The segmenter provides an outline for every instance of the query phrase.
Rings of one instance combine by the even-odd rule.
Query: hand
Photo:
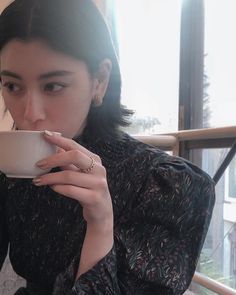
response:
[[[55,134],[50,135],[46,132],[44,135],[46,140],[58,146],[59,148],[59,152],[38,162],[37,165],[42,169],[49,169],[59,167],[63,170],[59,172],[51,173],[36,177],[33,181],[36,186],[48,185],[55,191],[65,196],[79,201],[83,208],[83,214],[84,218],[87,222],[87,226],[103,230],[112,227],[113,229],[113,217],[112,202],[107,183],[106,175],[106,171],[101,162],[100,158],[74,141]],[[87,173],[81,172],[91,166],[93,164],[91,171]]]

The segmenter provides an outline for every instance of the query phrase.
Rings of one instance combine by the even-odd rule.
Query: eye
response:
[[[17,93],[21,91],[22,90],[21,86],[20,86],[15,83],[9,82],[7,82],[3,84],[3,87],[7,89],[8,92],[13,93]]]
[[[51,92],[58,92],[62,90],[66,87],[68,87],[65,84],[56,82],[51,82],[53,83],[49,83],[44,86],[44,91]]]

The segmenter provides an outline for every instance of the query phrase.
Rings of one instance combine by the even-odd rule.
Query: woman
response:
[[[16,294],[44,295],[55,294],[143,294],[182,294],[190,283],[209,224],[214,202],[214,186],[209,176],[186,160],[172,156],[137,141],[120,131],[120,127],[127,124],[125,118],[131,113],[120,104],[121,81],[119,67],[108,29],[101,15],[91,0],[15,0],[0,16],[0,68],[2,95],[6,106],[13,117],[15,128],[25,130],[44,130],[45,139],[57,145],[60,152],[37,163],[41,169],[51,168],[51,173],[32,179],[12,179],[0,173],[0,265],[2,265],[10,244],[10,259],[15,271],[27,280],[27,286],[18,290]],[[60,132],[62,136],[55,135],[55,131]]]

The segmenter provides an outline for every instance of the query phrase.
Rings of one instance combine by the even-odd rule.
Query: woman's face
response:
[[[0,69],[2,89],[2,95],[6,106],[12,116],[17,128],[27,130],[46,130],[61,132],[63,136],[71,138],[81,133],[86,124],[86,120],[92,100],[96,93],[98,86],[98,81],[91,76],[85,63],[76,59],[53,50],[44,43],[37,40],[26,42],[18,40],[11,40],[2,50],[0,56]]]

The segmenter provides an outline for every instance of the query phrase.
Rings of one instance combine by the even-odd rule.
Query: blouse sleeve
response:
[[[4,178],[3,173],[2,175],[0,171],[0,269],[1,269],[7,254],[8,246],[8,237],[7,230],[5,222],[5,200],[7,192],[7,190],[4,182]]]
[[[109,253],[89,271],[85,273],[74,283],[73,279],[77,270],[79,259],[75,260],[67,271],[68,277],[64,274],[58,277],[55,285],[54,294],[79,295],[153,295],[159,294],[166,295],[174,295],[183,294],[191,282],[210,221],[214,202],[214,184],[210,177],[201,170],[183,159],[171,157],[166,161],[153,163],[148,172],[143,170],[143,183],[135,193],[133,190],[133,197],[128,191],[125,198],[130,200],[115,222],[115,245]],[[70,287],[66,288],[65,281],[70,282]],[[63,288],[68,291],[62,292]]]
[[[53,295],[61,294],[59,295],[117,295],[121,294],[120,289],[118,283],[117,275],[116,254],[115,247],[114,245],[110,252],[102,259],[91,269],[85,273],[81,275],[79,279],[75,283],[74,280],[78,269],[79,261],[79,257],[75,258],[68,269],[57,277],[54,287]]]
[[[125,250],[125,256],[118,258],[124,270],[119,277],[119,284],[130,291],[121,294],[175,294],[173,295],[183,294],[191,282],[209,225],[215,200],[214,184],[210,177],[200,169],[188,162],[178,157],[167,157],[166,161],[153,163],[140,190],[135,204],[131,203],[132,212],[121,222],[118,236],[119,242]]]

